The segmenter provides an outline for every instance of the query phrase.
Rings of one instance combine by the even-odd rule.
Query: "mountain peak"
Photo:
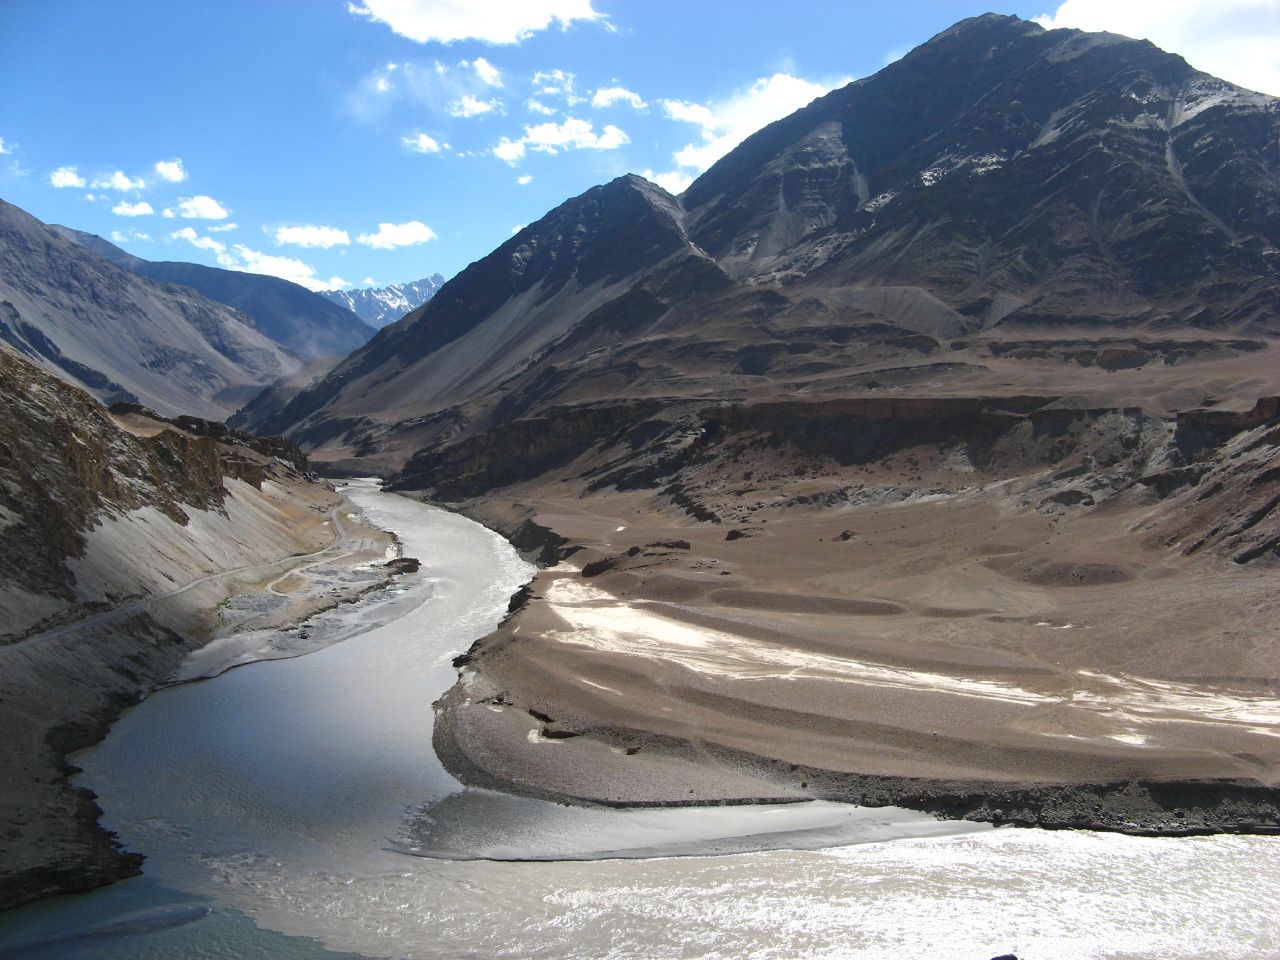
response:
[[[1033,21],[1024,20],[1014,15],[1006,15],[990,12],[961,20],[937,34],[926,42],[925,46],[951,38],[974,36],[983,33],[989,34],[995,31],[1003,31],[1015,35],[1032,35],[1045,32],[1043,27]]]

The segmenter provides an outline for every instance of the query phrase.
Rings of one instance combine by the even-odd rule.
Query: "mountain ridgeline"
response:
[[[259,331],[282,345],[303,360],[344,356],[365,343],[373,336],[374,329],[342,304],[334,302],[295,283],[280,278],[177,261],[154,262],[132,255],[98,236],[59,226],[53,226],[64,236],[137,275],[154,281],[191,288],[211,299],[243,312],[252,318]]]
[[[252,317],[187,287],[154,282],[141,277],[78,244],[14,206],[0,200],[0,339],[53,374],[85,389],[104,403],[134,399],[165,415],[190,414],[222,420],[267,385],[295,371],[301,363],[290,350],[262,332]]]
[[[417,281],[406,283],[341,291],[324,291],[322,295],[337,304],[348,309],[375,328],[379,329],[393,323],[430,300],[445,282],[444,277],[438,273]]]
[[[1212,386],[1213,360],[1261,353],[1280,330],[1280,108],[1277,101],[1205,75],[1147,42],[1070,30],[1048,31],[1017,18],[988,15],[961,22],[867,79],[833,92],[745,140],[676,199],[640,177],[626,176],[568,201],[448,282],[431,301],[351,355],[326,378],[262,418],[246,409],[239,422],[264,432],[287,432],[339,469],[400,469],[417,450],[447,444],[559,407],[646,397],[666,405],[895,392],[940,396],[1042,392],[1045,363],[1059,370],[1108,372],[1105,391],[1167,412],[1228,394],[1250,377]],[[1095,399],[1101,382],[1073,375],[1052,390]]]

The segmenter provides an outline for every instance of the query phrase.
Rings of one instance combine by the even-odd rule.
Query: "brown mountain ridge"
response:
[[[839,89],[745,140],[678,197],[629,175],[568,201],[451,280],[433,299],[286,402],[247,407],[236,422],[293,437],[331,470],[391,474],[393,485],[454,504],[566,561],[541,575],[509,624],[468,654],[464,676],[443,703],[437,745],[463,779],[551,796],[617,802],[717,800],[720,765],[757,767],[786,787],[834,797],[903,802],[980,818],[1165,831],[1277,827],[1277,570],[1280,535],[1280,379],[1273,353],[1280,327],[1280,101],[1209,77],[1148,43],[987,15],[959,23],[873,76]],[[673,759],[669,780],[628,771],[632,747]],[[705,772],[694,784],[681,779],[688,759]]]

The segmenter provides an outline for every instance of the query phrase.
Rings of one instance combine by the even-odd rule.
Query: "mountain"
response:
[[[189,287],[211,299],[251,316],[260,331],[303,359],[345,355],[368,341],[375,330],[343,306],[294,283],[280,278],[183,262],[155,262],[136,257],[95,235],[56,225],[51,228],[75,242],[138,275],[157,282]]]
[[[983,380],[1006,357],[1036,353],[1055,358],[1106,354],[1103,362],[1165,367],[1164,351],[1239,352],[1221,338],[1280,333],[1280,194],[1275,177],[1276,101],[1207,76],[1145,42],[1110,35],[1044,30],[1031,22],[989,15],[959,24],[873,76],[845,87],[755,134],[699,178],[679,200],[632,176],[569,201],[446,284],[434,299],[352,356],[272,426],[335,450],[341,445],[321,423],[334,418],[377,438],[394,422],[466,406],[471,428],[492,422],[474,408],[503,402],[502,417],[532,413],[558,398],[590,396],[567,386],[594,377],[629,395],[713,394],[726,399],[797,390],[839,396],[868,383],[926,382],[931,393]],[[582,283],[601,244],[571,232],[604,217],[618,222],[618,239],[657,215],[705,268],[682,278],[624,242],[613,247],[605,284]],[[1039,376],[1026,362],[1006,364],[1007,390],[1034,388]],[[399,464],[422,432],[375,444]],[[1157,346],[1174,332],[1190,347]],[[1188,391],[1180,375],[1168,389]]]
[[[438,273],[417,281],[378,288],[355,289],[346,291],[326,291],[321,294],[333,302],[348,309],[372,326],[379,329],[393,323],[431,299],[444,283],[444,277]]]
[[[54,374],[84,388],[104,402],[133,398],[165,414],[190,413],[221,420],[268,384],[294,371],[300,362],[291,352],[258,330],[252,318],[187,288],[146,280],[71,241],[13,205],[0,201],[0,338]]]
[[[1280,101],[1212,78],[1142,40],[1063,30],[991,14],[960,22],[887,67],[753,134],[676,198],[637,176],[622,177],[567,201],[447,282],[431,301],[376,336],[313,386],[243,413],[248,429],[288,433],[332,472],[389,475],[393,486],[449,503],[505,532],[547,563],[502,628],[458,660],[468,668],[441,704],[435,743],[448,768],[467,782],[558,799],[684,802],[740,798],[725,768],[767,776],[782,795],[902,804],[975,819],[1169,832],[1280,827],[1280,749],[1241,721],[1279,684],[1275,590],[1280,550]]]

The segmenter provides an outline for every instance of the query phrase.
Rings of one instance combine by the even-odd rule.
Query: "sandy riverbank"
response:
[[[1019,508],[1017,481],[933,497],[847,507],[766,504],[737,524],[698,522],[640,492],[558,497],[545,486],[466,505],[465,509],[508,531],[530,520],[564,539],[569,561],[540,572],[511,619],[468,653],[458,683],[442,701],[435,745],[453,773],[468,782],[554,799],[607,804],[717,802],[797,796],[905,806],[980,820],[1174,834],[1208,831],[1266,832],[1280,830],[1280,702],[1277,698],[1276,602],[1271,571],[1169,555],[1127,535],[1150,507],[1132,502],[1087,515]]]

